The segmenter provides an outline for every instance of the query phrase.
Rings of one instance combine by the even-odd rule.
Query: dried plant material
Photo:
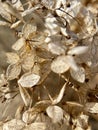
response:
[[[22,61],[22,66],[23,70],[29,70],[34,66],[35,60],[35,52],[33,51],[34,52],[29,52],[24,55]]]
[[[63,73],[67,71],[70,67],[69,62],[68,64],[69,60],[67,57],[68,56],[60,56],[58,57],[52,62],[51,66],[51,70],[56,73]]]
[[[60,73],[58,74],[63,73],[67,71],[68,71],[68,70],[70,67],[76,70],[77,70],[77,66],[72,56],[68,56],[62,55],[63,56],[59,56],[52,62],[51,66],[51,70],[56,73]]]
[[[40,84],[47,78],[51,71],[50,66],[51,62],[49,61],[45,61],[41,63],[40,66],[40,72],[41,78],[39,84]]]
[[[20,76],[21,70],[21,65],[19,64],[13,64],[9,65],[6,71],[6,76],[8,80],[12,80],[18,78],[19,74]]]
[[[38,112],[40,112],[45,111],[48,106],[51,105],[51,101],[49,100],[43,100],[38,102],[34,105],[34,109]]]
[[[22,4],[20,0],[14,1],[16,0],[12,0],[12,4],[14,8],[15,6],[15,8],[20,11],[24,11],[23,5]]]
[[[88,119],[90,118],[86,115],[82,114],[80,114],[77,120],[76,118],[76,121],[74,123],[76,124],[76,129],[74,130],[79,130],[77,128],[79,128],[81,130],[88,129],[86,130],[91,130],[88,124]]]
[[[52,9],[55,3],[55,1],[51,0],[43,0],[41,1],[44,6],[49,9]]]
[[[63,110],[58,106],[49,106],[46,110],[46,111],[48,115],[52,120],[54,123],[60,122],[63,118]]]
[[[26,88],[19,86],[20,94],[24,102],[25,106],[31,106],[32,102],[32,99],[30,95],[26,89]]]
[[[69,113],[74,117],[77,117],[79,114],[80,116],[80,114],[83,110],[84,106],[76,102],[67,101],[64,105],[64,110]]]
[[[6,20],[10,22],[12,22],[11,16],[3,7],[0,1],[0,8],[1,6],[0,11],[0,15]]]
[[[79,55],[84,53],[87,52],[88,48],[87,46],[78,46],[76,47],[75,47],[67,52],[69,53],[67,54],[72,55]]]
[[[42,122],[36,122],[34,123],[33,123],[25,128],[23,129],[26,130],[46,130],[47,128],[46,123]]]
[[[88,102],[90,103],[86,103],[85,108],[86,111],[92,114],[97,114],[98,112],[98,103],[92,102]]]
[[[66,88],[66,84],[67,84],[66,82],[61,89],[57,97],[54,99],[53,100],[52,104],[56,104],[59,103],[62,99]]]
[[[23,36],[24,34],[24,38],[29,39],[35,34],[37,30],[37,27],[36,22],[35,24],[32,20],[30,23],[26,23],[23,28],[22,30]]]
[[[6,122],[3,126],[3,130],[20,130],[24,128],[25,126],[25,125],[21,120],[13,119],[13,120]]]
[[[12,49],[14,49],[16,51],[20,50],[25,44],[25,39],[23,37],[19,39],[12,45]]]
[[[21,76],[22,77],[18,80],[18,84],[19,84],[23,87],[32,87],[36,85],[37,85],[38,81],[39,83],[40,77],[40,76],[36,74],[32,73],[25,73],[25,74]]]
[[[25,106],[21,105],[17,108],[15,115],[15,119],[17,119],[21,120],[22,119],[22,115],[24,108],[24,107]]]
[[[13,64],[18,63],[18,62],[20,59],[18,55],[16,54],[18,53],[8,52],[10,53],[6,53],[7,58],[7,62],[10,64]]]
[[[27,124],[31,124],[32,123],[36,120],[38,113],[37,111],[32,111],[32,109],[28,109],[30,110],[25,111],[22,116],[22,120]]]
[[[98,35],[97,0],[53,0],[0,0],[0,58],[0,121],[0,128],[7,130],[51,130],[86,130],[97,129],[92,123],[92,118],[89,118],[90,116],[97,120],[98,120],[97,103],[98,98],[97,94],[98,90],[97,85],[98,73]],[[19,125],[19,121],[23,122],[23,126]],[[7,61],[11,65],[9,65],[3,61]],[[7,50],[8,52],[4,52]]]
[[[10,23],[9,23],[5,21],[1,21],[0,19],[0,26],[10,26]]]
[[[61,43],[49,43],[48,46],[49,51],[54,54],[58,55],[65,54],[66,48],[66,46],[65,48],[62,44],[61,46]]]
[[[24,21],[22,16],[21,15],[16,9],[16,8],[13,7],[10,2],[4,2],[2,3],[1,3],[3,8],[10,14],[14,16],[22,21]]]
[[[81,83],[83,83],[85,80],[85,71],[83,67],[78,67],[78,70],[76,71],[72,69],[70,69],[70,73],[72,77],[72,78]]]

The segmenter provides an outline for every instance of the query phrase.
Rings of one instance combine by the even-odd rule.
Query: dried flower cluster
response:
[[[0,129],[3,130],[70,130],[90,130],[92,129],[89,122],[91,117],[98,119],[98,110],[97,81],[93,84],[93,80],[98,78],[97,72],[98,64],[98,1],[96,0],[32,0],[0,0],[0,26],[4,26],[10,28],[10,30],[14,30],[16,34],[17,42],[13,43],[11,52],[6,52],[7,62],[9,64],[5,72],[1,74],[0,81],[0,95],[2,102],[12,102],[17,95],[21,96],[23,103],[19,105],[13,117],[7,117],[3,119],[0,123]]]

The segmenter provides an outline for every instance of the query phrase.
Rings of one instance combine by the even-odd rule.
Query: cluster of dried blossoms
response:
[[[12,46],[13,52],[7,52],[6,54],[9,65],[5,73],[1,75],[0,83],[0,87],[1,97],[7,101],[11,101],[18,94],[20,94],[23,101],[24,105],[19,107],[16,112],[14,119],[10,119],[5,122],[1,122],[1,129],[6,130],[32,130],[30,129],[39,130],[91,130],[91,127],[89,125],[89,116],[96,118],[95,113],[98,113],[97,93],[97,89],[96,84],[91,84],[92,81],[95,75],[97,76],[98,56],[98,4],[97,0],[93,0],[89,1],[85,0],[28,0],[24,1],[20,0],[0,0],[0,14],[2,18],[0,21],[0,26],[7,26],[11,29],[15,30],[18,39]],[[53,97],[51,95],[48,90],[49,89],[55,91]],[[14,81],[14,87],[11,86]],[[59,85],[54,82],[60,82]],[[59,92],[55,92],[58,88]]]

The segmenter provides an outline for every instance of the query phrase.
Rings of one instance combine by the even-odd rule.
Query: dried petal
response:
[[[12,64],[10,65],[9,65],[6,72],[6,76],[8,80],[12,80],[18,78],[19,75],[21,71],[21,65],[17,64]]]
[[[73,78],[74,79],[79,82],[82,83],[85,81],[85,71],[83,67],[78,67],[78,70],[74,71],[76,70],[70,69],[70,73]]]
[[[12,49],[14,49],[16,51],[20,50],[25,44],[25,39],[23,37],[19,39],[13,44],[15,45],[12,45]]]
[[[14,0],[12,0],[13,8],[14,6],[17,10],[21,11],[25,11],[24,10],[23,6],[20,0],[17,0],[17,2]]]
[[[34,111],[33,113],[32,109],[30,109],[28,110],[23,113],[22,120],[26,123],[28,124],[29,123],[35,122],[33,121],[36,119],[38,112]]]
[[[98,112],[98,103],[90,102],[91,103],[86,103],[85,108],[86,111],[93,114],[97,114]]]
[[[56,73],[63,73],[67,71],[70,67],[70,66],[68,62],[68,58],[65,56],[59,56],[52,62],[51,66],[51,70]]]
[[[6,53],[7,58],[7,62],[10,64],[14,64],[18,62],[20,58],[19,57],[16,53],[10,52],[8,53]]]
[[[36,122],[34,123],[33,123],[25,128],[23,129],[26,130],[46,130],[47,128],[46,123],[42,122]]]
[[[14,119],[10,121],[9,121],[5,123],[4,122],[3,129],[4,130],[22,130],[25,126],[25,124],[20,120]]]
[[[37,85],[38,81],[39,83],[40,77],[40,76],[36,74],[32,73],[25,73],[25,74],[21,76],[22,77],[18,80],[18,84],[19,84],[23,87],[32,87],[36,85]]]
[[[25,38],[28,39],[32,38],[32,36],[36,33],[37,29],[37,27],[35,23],[33,22],[29,23],[26,23],[23,28],[22,31],[23,33]]]
[[[60,107],[56,106],[49,106],[46,110],[46,111],[48,115],[53,121],[55,123],[62,121],[60,120],[63,119],[63,111]]]
[[[72,56],[68,56],[67,54],[67,56],[63,55],[62,56],[58,56],[52,63],[51,66],[51,70],[56,73],[63,73],[67,71],[70,67],[74,69],[75,70],[77,70],[77,66]]]
[[[52,104],[56,104],[60,102],[63,97],[65,90],[66,86],[66,82],[61,89],[57,97],[54,99]]]
[[[66,48],[59,43],[49,43],[48,46],[49,51],[54,54],[58,55],[62,54],[66,54],[65,53]]]
[[[26,89],[27,88],[24,88],[19,85],[20,94],[23,100],[25,105],[28,106],[30,106],[32,102],[32,99],[30,95]]]
[[[27,53],[22,57],[23,62],[22,63],[22,68],[25,70],[30,70],[33,66],[35,62],[34,58],[35,60],[35,55],[34,50],[33,52]]]
[[[77,46],[79,47],[75,47],[67,52],[69,53],[67,54],[74,55],[79,55],[84,53],[87,52],[88,48],[87,46]]]
[[[3,8],[9,13],[22,21],[24,21],[22,16],[21,15],[17,10],[17,9],[12,6],[10,2],[3,2],[2,5]]]

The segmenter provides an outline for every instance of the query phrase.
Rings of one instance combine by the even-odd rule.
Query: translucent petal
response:
[[[67,52],[69,53],[67,54],[74,55],[79,55],[84,53],[87,52],[88,48],[87,46],[77,46],[79,47],[75,47]]]
[[[12,80],[18,78],[19,75],[21,71],[21,65],[17,64],[12,64],[10,65],[9,65],[6,72],[6,76],[8,80]]]
[[[37,85],[38,81],[39,83],[40,77],[40,76],[36,74],[32,73],[25,73],[25,74],[21,76],[22,77],[18,80],[18,84],[19,84],[23,87],[32,87],[36,85]]]
[[[78,70],[76,70],[70,69],[70,73],[73,78],[74,79],[79,82],[82,83],[85,81],[85,71],[83,67],[79,67]]]
[[[25,44],[25,39],[23,37],[19,39],[12,45],[12,49],[14,49],[16,51],[20,50]]]
[[[35,53],[33,52],[29,52],[31,53],[26,53],[22,58],[23,62],[22,60],[22,68],[25,70],[29,70],[33,67],[35,60],[34,61],[35,57]]]
[[[32,99],[30,95],[26,89],[27,88],[24,88],[20,86],[19,85],[20,94],[26,106],[30,106],[32,102]]]
[[[20,58],[19,57],[17,54],[18,53],[9,52],[7,53],[6,54],[7,58],[7,62],[10,64],[14,64],[18,62]]]
[[[63,55],[64,56],[59,56],[52,62],[51,66],[51,70],[56,73],[64,73],[65,72],[70,68],[69,59],[67,56]]]
[[[54,54],[58,55],[62,54],[65,54],[65,47],[58,43],[49,43],[48,46],[49,51]]]
[[[37,27],[35,23],[33,22],[29,23],[24,24],[22,31],[25,38],[28,39],[32,38],[32,36],[36,33],[37,29]]]
[[[63,111],[60,107],[56,106],[49,106],[46,110],[46,111],[48,115],[53,121],[55,123],[62,121],[60,120],[63,119]]]
[[[52,62],[51,66],[51,70],[56,73],[63,73],[67,71],[70,67],[75,70],[79,69],[78,68],[76,63],[73,57],[69,55],[66,56],[64,55],[60,56],[59,56]]]
[[[9,121],[5,123],[4,122],[3,129],[4,130],[22,130],[25,126],[24,122],[20,120],[14,119],[13,119]]]

